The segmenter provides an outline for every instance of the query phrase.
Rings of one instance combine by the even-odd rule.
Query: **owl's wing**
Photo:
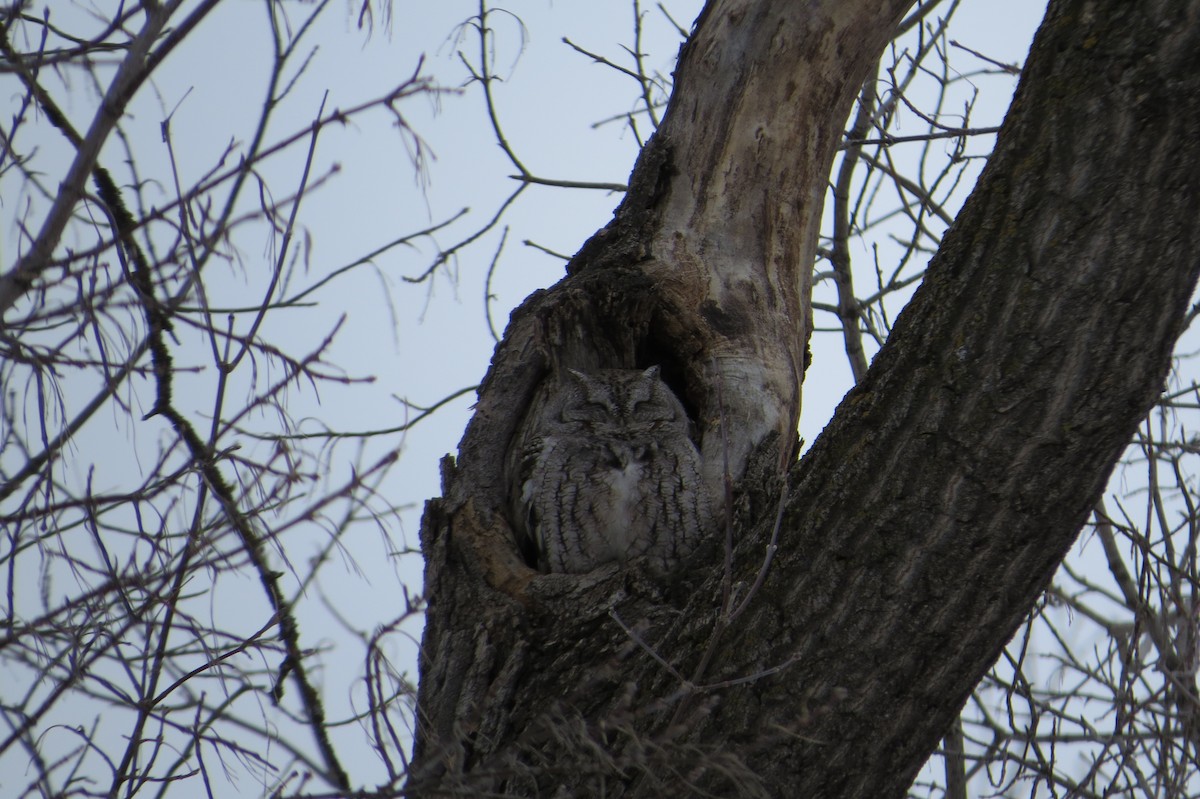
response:
[[[648,481],[654,493],[646,512],[652,514],[653,543],[648,552],[661,570],[666,571],[692,553],[702,541],[713,533],[715,528],[710,502],[703,485],[698,452],[686,437],[681,434],[662,445],[653,461]]]
[[[536,437],[523,442],[519,451],[515,453],[511,468],[511,485],[509,494],[512,506],[512,515],[518,547],[527,563],[544,566],[545,548],[538,532],[542,521],[537,500],[545,478],[544,470],[541,466],[545,453],[553,444],[544,437]]]

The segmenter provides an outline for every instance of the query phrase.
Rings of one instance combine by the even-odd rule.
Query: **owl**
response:
[[[527,550],[535,550],[539,567],[550,572],[584,573],[609,562],[623,563],[643,556],[652,568],[664,573],[692,551],[713,527],[713,518],[701,477],[700,456],[689,434],[690,421],[680,401],[659,376],[659,366],[643,370],[604,370],[587,373],[572,370],[543,387],[516,437],[510,469],[510,496],[518,534]]]

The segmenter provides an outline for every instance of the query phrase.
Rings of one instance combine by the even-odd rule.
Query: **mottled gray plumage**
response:
[[[714,523],[701,478],[700,456],[688,434],[689,420],[681,402],[659,376],[658,366],[645,370],[603,370],[585,374],[570,369],[562,380],[549,383],[532,405],[516,439],[510,471],[512,502],[519,534],[536,550],[539,566],[550,572],[583,573],[611,561],[624,562],[644,555],[652,567],[665,572],[694,549]]]

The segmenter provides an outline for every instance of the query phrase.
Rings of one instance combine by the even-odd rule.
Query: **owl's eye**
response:
[[[562,415],[564,421],[572,421],[598,422],[612,419],[616,414],[616,409],[611,403],[598,401],[585,401],[578,405],[566,407]]]
[[[645,421],[667,421],[674,419],[674,409],[666,403],[651,398],[634,402],[631,409],[635,418]]]

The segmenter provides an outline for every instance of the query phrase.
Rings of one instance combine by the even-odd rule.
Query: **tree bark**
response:
[[[580,251],[563,282],[519,308],[495,357],[455,465],[445,467],[445,500],[430,502],[422,530],[430,605],[422,654],[417,747],[409,789],[420,795],[656,796],[661,795],[900,796],[1043,589],[1087,517],[1115,460],[1161,389],[1200,266],[1200,0],[1063,0],[1051,4],[989,166],[869,372],[783,486],[773,475],[791,457],[808,324],[808,284],[821,201],[842,121],[907,3],[748,1],[710,3],[681,59],[669,114],[642,156],[616,219]],[[538,575],[521,561],[504,515],[503,453],[538,382],[559,367],[636,367],[658,362],[697,417],[714,491],[729,473],[745,476],[730,521],[736,534],[729,569],[719,541],[701,553],[675,583],[613,568],[586,575]]]

